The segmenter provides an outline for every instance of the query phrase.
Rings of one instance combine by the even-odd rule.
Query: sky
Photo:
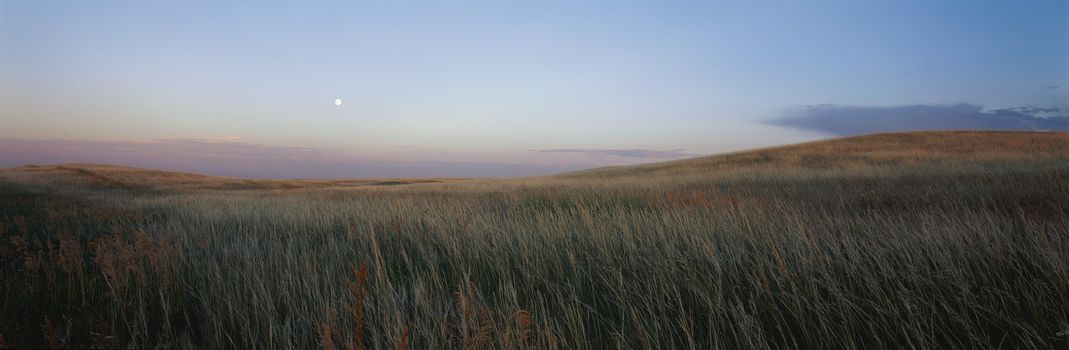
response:
[[[939,129],[1069,130],[1069,1],[842,1],[584,1],[262,1],[11,1],[0,1],[0,166],[77,162],[107,163],[251,178],[432,177],[483,177],[540,175],[600,166],[645,163],[869,132]]]

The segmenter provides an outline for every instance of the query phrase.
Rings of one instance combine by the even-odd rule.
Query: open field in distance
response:
[[[633,348],[647,349],[776,348],[883,349],[897,348],[1065,348],[1069,342],[1069,133],[1017,132],[924,132],[869,135],[632,167],[613,167],[538,178],[500,179],[246,180],[98,165],[27,166],[0,170],[0,339],[6,346],[307,349],[311,348],[520,349]]]

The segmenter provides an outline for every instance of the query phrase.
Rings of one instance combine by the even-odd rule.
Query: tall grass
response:
[[[10,175],[0,180],[0,235],[3,277],[0,281],[0,338],[9,346],[273,348],[536,348],[559,349],[588,348],[1049,348],[1069,345],[1069,295],[1069,160],[1051,159],[988,159],[952,164],[863,162],[844,167],[732,168],[703,172],[629,170],[550,178],[398,186],[330,187],[240,190],[98,188]]]

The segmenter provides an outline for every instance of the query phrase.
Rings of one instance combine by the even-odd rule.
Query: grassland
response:
[[[1065,348],[1069,342],[1069,223],[1069,133],[931,132],[869,135],[634,167],[606,168],[556,176],[506,180],[401,179],[256,181],[93,165],[22,167],[0,170],[0,341],[9,346],[262,348],[266,349],[345,348],[481,349],[486,348],[686,348]]]

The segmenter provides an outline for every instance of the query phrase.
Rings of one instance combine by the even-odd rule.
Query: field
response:
[[[243,180],[99,165],[27,166],[0,170],[0,339],[6,346],[308,349],[313,348],[423,349],[734,348],[1064,348],[1069,345],[1069,133],[1011,132],[926,132],[869,135],[633,167],[606,168],[547,177],[512,179]]]

